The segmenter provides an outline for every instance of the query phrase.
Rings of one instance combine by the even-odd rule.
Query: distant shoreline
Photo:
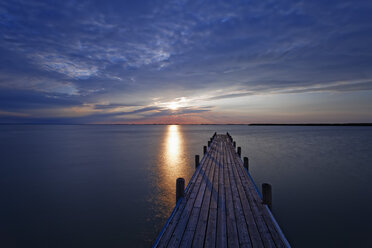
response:
[[[155,123],[145,124],[124,124],[126,123],[120,124],[111,123],[113,124],[106,123],[108,124],[85,124],[63,123],[0,123],[0,125],[234,125],[261,126],[372,126],[372,123],[296,123],[293,124],[289,123],[261,123],[239,124],[228,123],[222,124],[180,124],[182,123],[166,124]]]
[[[372,126],[372,123],[312,123],[294,124],[285,124],[267,123],[254,123],[252,124],[248,124],[251,126]]]

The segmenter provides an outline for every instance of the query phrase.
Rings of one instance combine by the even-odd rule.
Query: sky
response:
[[[331,123],[372,122],[372,1],[330,1],[326,0],[304,1],[186,1],[182,0],[168,1],[122,1],[65,0],[61,1],[1,0],[0,8],[0,123],[91,124],[143,124],[274,123]]]

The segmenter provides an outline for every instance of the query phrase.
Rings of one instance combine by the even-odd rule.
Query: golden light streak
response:
[[[173,209],[175,202],[175,193],[176,179],[179,177],[184,177],[188,174],[187,171],[185,159],[184,142],[182,133],[181,126],[177,125],[168,125],[165,132],[162,146],[160,150],[159,159],[158,165],[160,173],[157,182],[157,187],[164,193],[159,200],[166,206],[164,209]],[[164,212],[165,215],[169,214],[168,212]]]

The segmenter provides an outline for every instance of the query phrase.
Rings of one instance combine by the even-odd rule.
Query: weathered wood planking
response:
[[[251,178],[244,168],[242,160],[235,150],[232,140],[228,135],[215,135],[189,183],[184,197],[179,200],[168,221],[155,243],[153,247],[290,247],[267,206],[262,204],[262,201]]]

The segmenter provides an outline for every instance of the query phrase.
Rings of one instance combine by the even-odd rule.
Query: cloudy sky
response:
[[[0,8],[0,123],[251,123],[264,122],[290,123],[313,122],[372,122],[372,1],[254,1],[182,1],[141,1],[85,1],[81,0],[45,1],[19,0],[15,1],[1,0]]]

